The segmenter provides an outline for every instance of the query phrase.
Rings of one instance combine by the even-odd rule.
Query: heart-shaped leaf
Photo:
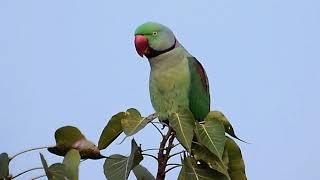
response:
[[[121,120],[121,124],[124,132],[127,136],[131,136],[139,131],[145,127],[150,121],[151,120],[143,117],[142,117],[138,110],[134,109],[135,108],[131,108],[126,111],[126,117]]]
[[[70,179],[74,180],[76,179],[72,179],[72,175],[70,173],[67,169],[66,166],[60,163],[58,163],[52,164],[49,168],[46,161],[42,154],[40,152],[40,155],[41,161],[47,177],[48,177],[49,180],[63,180]]]
[[[75,127],[71,126],[64,126],[66,127],[59,128],[55,133],[56,146],[48,148],[48,151],[52,153],[57,155],[64,156],[70,149],[74,149],[78,150],[81,156],[81,158],[86,159],[100,159],[105,157],[100,154],[100,153],[99,149],[92,142],[88,141],[85,137],[80,131],[80,130]]]
[[[223,158],[227,160],[224,161],[226,162],[229,169],[229,174],[232,180],[246,180],[245,169],[244,160],[243,162],[241,151],[239,147],[231,138],[227,138],[227,140],[225,146],[226,155],[223,156],[227,156]]]
[[[111,118],[106,126],[103,130],[98,143],[98,147],[101,151],[101,149],[105,149],[107,147],[123,132],[121,124],[121,120],[125,118],[125,112],[119,112]]]
[[[9,175],[9,157],[7,153],[4,153],[0,154],[0,179],[4,179],[8,177]]]
[[[78,180],[79,169],[80,159],[81,159],[80,155],[78,151],[74,149],[71,149],[65,156],[63,161],[63,165],[65,166],[67,171],[68,171],[71,176],[72,180]]]
[[[127,179],[129,175],[131,170],[135,167],[142,161],[143,157],[141,154],[141,150],[137,145],[134,139],[133,138],[131,145],[131,153],[129,157],[126,157],[118,154],[112,155],[106,159],[105,163],[104,164],[104,173],[107,179],[110,180],[125,180]]]
[[[193,114],[188,110],[183,110],[176,113],[173,113],[169,118],[169,122],[171,126],[175,131],[176,132],[176,136],[179,141],[184,147],[188,152],[191,152],[191,145],[193,137],[193,132],[195,124],[194,125],[195,121]]]
[[[184,179],[193,180],[227,180],[227,176],[226,178],[224,175],[217,172],[212,169],[211,169],[204,164],[198,164],[196,160],[197,159],[195,159],[191,157],[186,157],[184,160],[183,165],[178,179],[181,180],[186,180]]]
[[[133,171],[137,179],[138,180],[155,180],[155,178],[145,167],[141,165],[137,165],[137,166],[133,168]]]
[[[204,146],[197,143],[193,143],[195,144],[192,144],[192,152],[196,160],[205,162],[210,168],[215,170],[223,174],[229,179],[230,179],[229,175],[228,174],[228,168],[216,155],[211,152],[205,147]]]
[[[222,156],[226,139],[224,128],[222,123],[218,121],[214,121],[206,120],[203,125],[198,122],[196,122],[196,126],[195,131],[198,141],[207,148],[220,159],[222,159]]]
[[[241,139],[237,137],[231,124],[222,112],[218,111],[213,111],[209,112],[206,118],[207,122],[208,120],[212,120],[221,121],[219,122],[223,123],[225,130],[229,135],[243,142],[247,143],[246,141],[242,140]]]

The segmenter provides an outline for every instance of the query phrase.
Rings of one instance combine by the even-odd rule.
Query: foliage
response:
[[[196,121],[192,114],[189,110],[183,109],[174,113],[168,118],[168,122],[157,121],[157,114],[152,114],[144,118],[137,109],[131,108],[124,112],[120,112],[111,117],[102,131],[97,146],[86,138],[77,127],[69,126],[65,126],[56,130],[55,137],[56,145],[46,149],[53,154],[65,157],[62,163],[55,163],[49,166],[41,152],[40,157],[45,175],[49,180],[56,180],[65,179],[78,180],[80,159],[89,159],[93,160],[105,158],[103,167],[104,173],[107,179],[112,180],[126,180],[132,171],[138,180],[145,180],[164,179],[166,173],[175,168],[181,168],[178,178],[179,180],[190,179],[203,180],[246,180],[245,168],[240,149],[236,142],[226,135],[227,134],[236,139],[240,140],[236,135],[232,126],[225,116],[220,111],[213,111],[208,114],[204,121],[200,122]],[[162,137],[157,155],[150,154],[146,153],[149,149],[143,150],[132,137],[131,144],[131,153],[127,156],[119,154],[114,154],[107,157],[102,154],[102,150],[106,149],[118,138],[120,134],[124,133],[126,138],[134,135],[142,130],[142,129],[149,124],[153,125]],[[22,152],[11,157],[6,153],[0,154],[0,179],[13,179],[28,171],[12,176],[9,171],[9,167],[10,161],[20,154],[43,148],[34,148]],[[156,176],[152,175],[141,163],[145,156],[152,157],[157,160],[158,166],[158,171]],[[172,157],[180,154],[181,159],[181,163],[168,164],[168,160]],[[170,150],[179,146],[183,151],[174,154],[170,154]],[[173,144],[175,138],[180,144]],[[161,124],[162,128],[161,130],[157,124]]]

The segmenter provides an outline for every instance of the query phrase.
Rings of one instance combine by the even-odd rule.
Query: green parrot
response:
[[[174,34],[168,27],[154,22],[147,22],[138,27],[135,32],[135,45],[137,52],[141,57],[145,56],[149,61],[151,68],[149,84],[149,88],[151,100],[153,106],[158,115],[159,119],[163,121],[168,119],[171,114],[176,112],[180,109],[189,109],[197,120],[201,121],[206,117],[210,110],[210,102],[209,85],[206,73],[199,61],[194,57],[179,43]]]

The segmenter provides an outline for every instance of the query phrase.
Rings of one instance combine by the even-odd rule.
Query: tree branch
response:
[[[167,133],[163,138],[160,144],[160,146],[158,154],[158,165],[157,180],[164,180],[165,178],[167,163],[169,158],[170,152],[173,147],[173,142],[175,138],[175,133],[172,127],[168,126],[168,130]]]

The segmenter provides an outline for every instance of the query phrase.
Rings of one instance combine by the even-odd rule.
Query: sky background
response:
[[[76,0],[57,0],[53,1],[35,0],[0,0],[0,152],[7,152],[11,155],[28,148],[55,144],[54,133],[57,128],[66,125],[76,126],[92,141],[97,143],[102,130],[112,115],[131,107],[139,109],[144,116],[154,112],[149,99],[148,84],[150,67],[147,61],[139,57],[135,51],[133,40],[133,34],[136,27],[147,21],[155,21],[166,25],[172,29],[183,46],[202,63],[206,70],[209,78],[212,101],[211,109],[223,111],[231,122],[240,138],[251,142],[251,144],[238,143],[241,147],[248,179],[255,180],[268,180],[272,179],[293,180],[307,179],[312,180],[320,179],[319,168],[320,157],[318,153],[320,149],[320,142],[318,138],[320,90],[320,0],[271,0],[265,1],[239,0],[174,1],[130,1],[120,0],[116,1],[96,0],[92,1]],[[14,174],[30,168],[40,166],[39,155],[36,151],[16,158],[11,164],[11,173]],[[104,179],[102,167],[104,160],[86,161],[80,165],[80,179]],[[159,135],[152,126],[148,127],[134,137],[137,142],[145,144],[144,148],[157,147]],[[128,155],[130,151],[130,138],[119,146],[120,138],[102,154],[107,155],[118,153]],[[152,173],[156,173],[156,163],[146,156],[142,164],[149,168]],[[50,165],[63,159],[42,150]],[[43,173],[40,169],[32,173],[22,176],[16,180],[29,179]],[[169,172],[168,179],[175,179],[179,170]]]

